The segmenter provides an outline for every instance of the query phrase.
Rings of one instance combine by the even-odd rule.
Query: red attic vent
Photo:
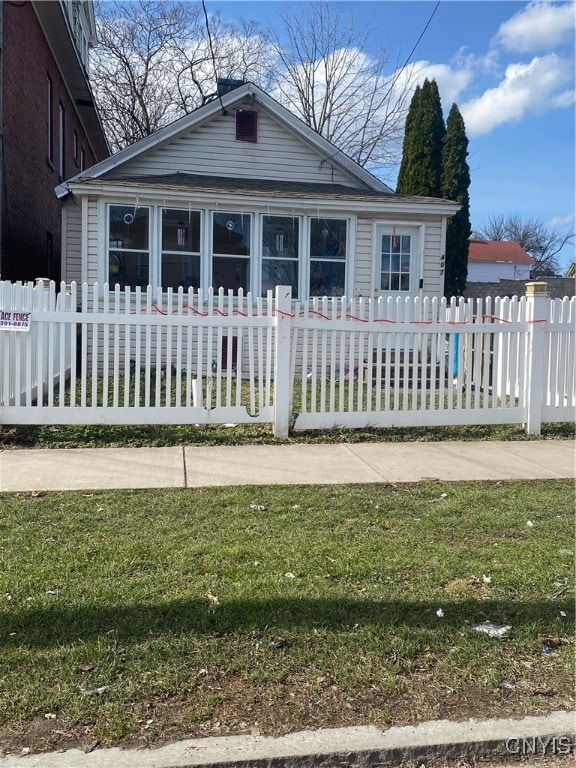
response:
[[[257,142],[257,112],[254,110],[236,110],[236,139],[242,141]]]

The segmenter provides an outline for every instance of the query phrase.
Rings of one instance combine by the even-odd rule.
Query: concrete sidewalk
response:
[[[299,444],[211,447],[5,450],[0,453],[0,491],[52,491],[108,489],[183,488],[234,485],[412,482],[431,478],[450,481],[466,480],[545,479],[576,477],[576,442],[568,440],[539,441],[359,443],[322,445]]]
[[[575,713],[558,711],[545,716],[503,719],[423,722],[415,726],[392,727],[384,730],[371,726],[305,731],[280,737],[252,736],[211,737],[179,741],[157,749],[98,749],[87,754],[77,749],[62,752],[0,758],[0,768],[230,768],[236,766],[255,768],[365,768],[376,766],[397,766],[408,761],[413,765],[441,761],[441,765],[462,760],[520,758],[527,755],[562,757],[573,753],[575,741]]]

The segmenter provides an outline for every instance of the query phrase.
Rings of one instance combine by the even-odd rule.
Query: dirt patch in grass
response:
[[[402,692],[389,693],[374,685],[352,689],[342,689],[332,679],[308,680],[304,674],[272,690],[264,686],[255,686],[238,677],[225,678],[208,687],[211,692],[206,699],[212,703],[201,710],[192,699],[166,695],[132,707],[128,713],[132,732],[115,740],[103,734],[98,724],[87,720],[75,722],[60,718],[37,717],[22,723],[0,726],[0,754],[51,751],[76,748],[89,751],[98,746],[118,745],[127,748],[155,747],[184,738],[247,734],[276,736],[301,730],[375,724],[384,728],[394,725],[416,724],[425,720],[442,719],[458,720],[512,716],[539,715],[558,710],[570,711],[575,707],[565,675],[557,676],[549,670],[544,676],[546,683],[539,686],[529,680],[520,680],[509,688],[490,688],[472,681],[464,690],[456,691],[431,674],[421,673],[402,680]]]

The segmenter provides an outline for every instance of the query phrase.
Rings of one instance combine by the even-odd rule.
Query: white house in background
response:
[[[467,282],[497,282],[501,280],[529,280],[534,260],[517,242],[499,241],[490,241],[471,238],[469,247],[468,268]]]
[[[291,284],[294,297],[305,299],[317,295],[342,296],[442,296],[446,221],[460,206],[447,200],[399,195],[313,131],[254,84],[233,82],[229,91],[221,81],[220,97],[69,180],[55,189],[63,202],[63,280],[142,286],[242,289],[261,295],[277,284]]]

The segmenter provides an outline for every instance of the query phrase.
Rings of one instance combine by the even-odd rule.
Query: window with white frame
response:
[[[291,285],[293,297],[306,299],[310,296],[341,296],[346,293],[349,277],[349,255],[350,219],[250,212],[204,210],[156,205],[145,206],[127,202],[107,204],[107,278],[110,285],[143,286],[150,284],[167,289],[207,288],[210,284],[215,289],[253,291],[264,295],[278,285]]]
[[[150,209],[146,207],[125,205],[108,205],[108,279],[110,286],[147,286],[150,282]]]
[[[380,290],[386,292],[411,291],[411,277],[413,270],[413,236],[409,234],[397,234],[395,226],[391,231],[381,235],[380,246]]]
[[[262,227],[261,250],[262,265],[261,294],[265,295],[277,285],[290,285],[292,289],[292,298],[298,298],[299,288],[299,268],[300,250],[299,246],[300,232],[300,221],[298,217],[277,216],[265,215],[262,219]]]
[[[177,209],[162,209],[160,280],[163,288],[177,288],[181,286],[186,289],[191,288],[201,288],[201,259],[200,252],[201,212],[197,211]]]
[[[252,214],[240,213],[212,212],[212,284],[215,290],[222,288],[236,292],[241,289],[247,292],[250,288],[250,265],[252,253],[251,241],[252,221]]]
[[[309,241],[310,271],[309,291],[310,296],[340,296],[344,295],[346,288],[347,235],[348,223],[346,219],[320,218],[310,218]]]

